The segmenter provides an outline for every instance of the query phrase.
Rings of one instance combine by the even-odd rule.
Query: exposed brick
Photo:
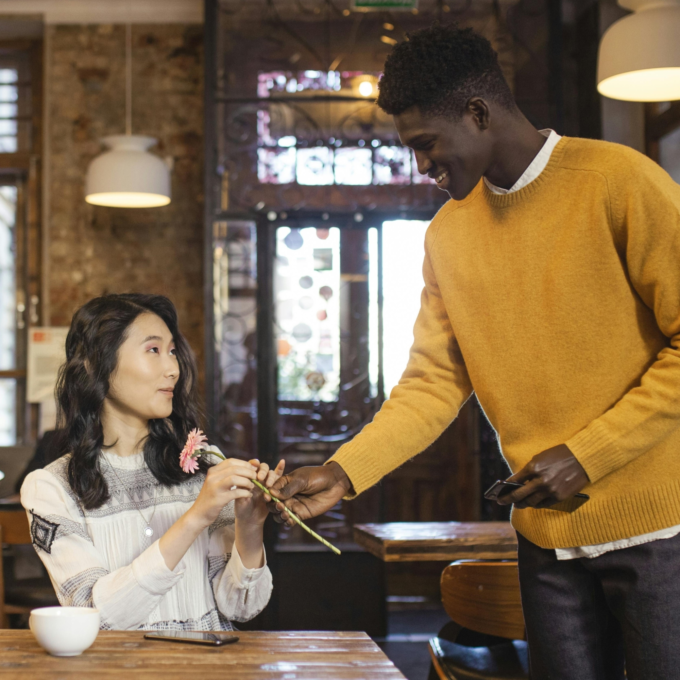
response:
[[[104,136],[125,132],[125,26],[116,25],[50,26],[49,114],[47,135],[50,145],[49,253],[50,322],[56,325],[67,325],[74,311],[90,298],[108,292],[145,292],[166,294],[177,304],[182,329],[202,364],[203,344],[202,266],[203,133],[203,48],[201,25],[133,25],[133,133],[158,137],[159,145],[151,151],[174,159],[171,205],[162,208],[131,210],[91,206],[84,202],[84,177],[90,161],[103,150],[98,140]]]

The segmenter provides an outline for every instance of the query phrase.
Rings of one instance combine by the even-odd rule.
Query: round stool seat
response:
[[[528,680],[528,650],[526,642],[517,640],[497,644],[487,647],[472,647],[466,646],[435,637],[429,641],[430,654],[440,676],[457,680]]]

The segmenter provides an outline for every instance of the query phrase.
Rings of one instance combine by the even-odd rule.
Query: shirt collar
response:
[[[521,189],[537,178],[543,171],[548,163],[553,150],[562,137],[550,128],[538,131],[547,138],[541,149],[527,168],[518,180],[510,189],[506,189],[495,186],[484,177],[484,183],[491,192],[497,194],[506,194],[513,193]]]

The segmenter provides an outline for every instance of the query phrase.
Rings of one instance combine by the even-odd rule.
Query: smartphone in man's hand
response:
[[[504,495],[522,487],[523,485],[519,483],[502,480],[497,480],[484,494],[484,498],[495,501]],[[580,507],[591,498],[587,495],[582,493],[578,493],[573,497],[549,506],[548,509],[566,512],[572,512]]]

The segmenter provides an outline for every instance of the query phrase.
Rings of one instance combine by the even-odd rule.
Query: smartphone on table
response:
[[[523,484],[502,480],[498,480],[484,493],[484,497],[488,500],[497,500],[503,496],[517,489],[522,488]],[[586,494],[578,493],[573,497],[552,505],[548,509],[566,512],[573,512],[587,502],[591,498]]]
[[[193,631],[163,631],[161,632],[151,632],[144,635],[144,639],[155,640],[159,640],[213,646],[222,646],[228,644],[237,642],[239,640],[238,636],[227,633],[197,632]]]

